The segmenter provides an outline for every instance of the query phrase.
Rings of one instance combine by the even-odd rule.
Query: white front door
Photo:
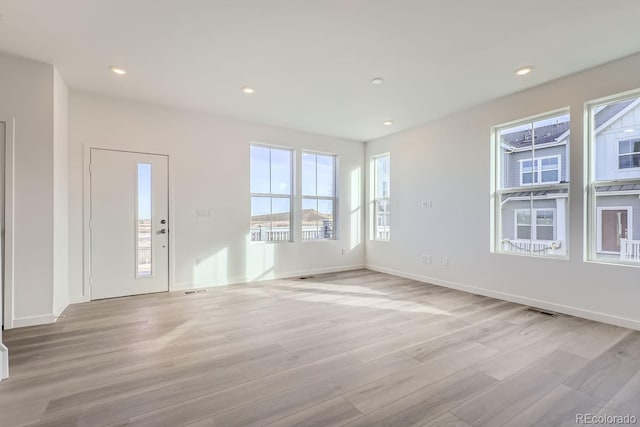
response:
[[[157,292],[168,291],[169,255],[168,156],[97,149],[92,149],[90,157],[91,195],[91,217],[90,221],[91,239],[91,300]]]

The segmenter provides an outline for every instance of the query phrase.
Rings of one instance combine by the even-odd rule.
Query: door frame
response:
[[[597,207],[596,222],[596,253],[617,255],[621,252],[602,251],[602,215],[603,211],[610,211],[627,210],[627,232],[629,236],[632,236],[632,218],[633,210],[632,206],[604,206],[600,207]]]
[[[14,228],[15,184],[15,117],[6,115],[0,114],[0,122],[5,123],[5,176],[4,195],[5,229],[4,260],[5,268],[3,280],[4,286],[4,296],[0,291],[0,302],[4,323],[5,329],[12,329],[14,325]]]
[[[143,150],[134,150],[129,148],[110,145],[86,144],[85,142],[83,152],[83,216],[83,292],[81,296],[72,298],[71,303],[87,302],[91,300],[91,229],[90,225],[91,211],[91,175],[90,170],[91,150],[103,150],[136,154],[155,155],[166,156],[168,165],[168,219],[170,226],[170,231],[168,240],[169,248],[168,271],[168,292],[174,291],[175,275],[175,267],[174,269],[175,255],[174,240],[172,236],[175,232],[176,228],[172,221],[175,216],[173,200],[174,200],[174,187],[171,158],[170,153],[160,152],[151,152]]]

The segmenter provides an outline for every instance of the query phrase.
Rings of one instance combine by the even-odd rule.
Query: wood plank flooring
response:
[[[4,337],[10,352],[10,379],[0,383],[0,426],[187,426],[192,427],[273,426],[438,426],[551,426],[576,425],[576,413],[640,416],[640,332],[562,315],[551,317],[526,310],[524,306],[365,270],[300,278],[210,288],[207,292],[188,296],[178,292],[99,301],[70,306],[56,324],[5,331]]]

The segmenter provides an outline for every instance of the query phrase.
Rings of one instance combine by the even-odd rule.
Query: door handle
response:
[[[167,222],[167,220],[165,219],[163,219],[159,222],[162,224],[166,224]]]
[[[163,229],[165,228],[161,229],[158,231],[162,234],[166,234],[167,233],[167,229]]]

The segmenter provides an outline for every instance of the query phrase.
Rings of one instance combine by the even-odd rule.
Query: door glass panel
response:
[[[136,244],[136,277],[148,277],[152,275],[152,244],[151,221],[152,201],[151,168],[151,164],[143,163],[138,163],[137,168],[137,187]]]

